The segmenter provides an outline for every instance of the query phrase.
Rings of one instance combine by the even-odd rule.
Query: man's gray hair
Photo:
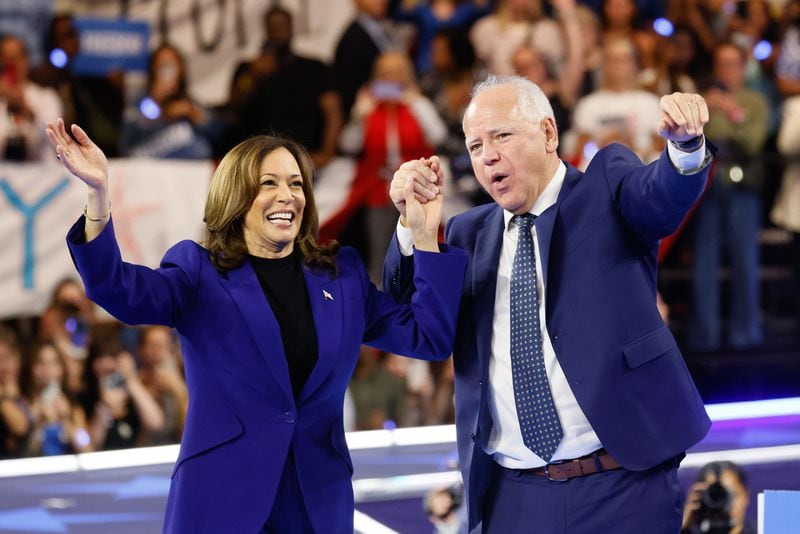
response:
[[[548,98],[536,84],[524,77],[513,75],[501,76],[491,75],[477,84],[472,91],[471,100],[487,89],[499,86],[509,86],[513,88],[517,96],[517,104],[514,111],[533,124],[537,124],[546,117],[550,117],[555,121],[553,110]]]

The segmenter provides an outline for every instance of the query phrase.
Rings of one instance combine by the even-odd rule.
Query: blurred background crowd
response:
[[[273,132],[292,137],[307,146],[319,170],[344,155],[356,162],[347,215],[328,235],[359,249],[376,284],[397,216],[388,196],[389,179],[402,161],[438,154],[446,160],[449,201],[464,209],[490,200],[474,179],[460,126],[473,84],[488,74],[519,74],[537,83],[551,100],[561,135],[559,150],[563,159],[584,169],[600,147],[617,141],[632,147],[644,161],[654,160],[664,147],[656,132],[660,96],[677,91],[703,93],[712,115],[705,134],[719,149],[711,181],[683,228],[661,245],[660,308],[687,354],[755,359],[772,350],[797,353],[800,312],[800,0],[354,0],[354,17],[341,34],[330,62],[302,55],[293,48],[297,12],[277,2],[265,2],[263,11],[246,15],[262,18],[263,42],[259,52],[236,66],[223,104],[202,103],[191,94],[186,53],[167,40],[151,50],[146,74],[132,90],[124,70],[89,76],[69,68],[81,49],[73,14],[55,9],[51,1],[0,1],[0,163],[43,161],[56,158],[44,134],[45,124],[59,116],[81,125],[111,158],[217,159],[250,134]],[[173,331],[160,326],[136,327],[116,323],[88,300],[79,281],[66,279],[55,288],[49,306],[42,315],[6,318],[0,326],[0,458],[57,454],[179,442],[190,395],[183,378],[180,346]],[[348,430],[451,423],[452,419],[453,364],[420,362],[364,348],[348,392]]]

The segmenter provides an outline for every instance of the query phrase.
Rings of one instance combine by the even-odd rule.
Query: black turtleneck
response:
[[[284,349],[287,360],[291,382],[295,398],[298,398],[318,359],[318,348],[316,330],[308,297],[305,279],[303,274],[301,253],[296,248],[288,257],[274,259],[261,258],[250,255],[249,259],[279,325]]]

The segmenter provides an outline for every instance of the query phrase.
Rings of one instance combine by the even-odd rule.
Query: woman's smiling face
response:
[[[295,240],[300,230],[306,201],[303,189],[303,177],[298,163],[292,154],[285,148],[281,147],[271,152],[263,159],[259,171],[259,191],[245,217],[244,226],[244,235],[248,252],[254,256],[268,258],[279,258],[287,256],[292,253]]]

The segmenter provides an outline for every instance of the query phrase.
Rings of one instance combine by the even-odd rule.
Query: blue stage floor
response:
[[[106,453],[73,457],[0,462],[0,533],[60,532],[82,534],[144,534],[161,532],[161,521],[169,486],[171,461],[177,454],[177,446],[151,449],[137,449],[129,467],[115,467],[116,456]],[[423,513],[421,497],[427,489],[446,485],[456,480],[454,432],[451,426],[430,428],[356,433],[348,435],[355,467],[354,484],[358,511],[386,527],[364,526],[362,532],[426,533],[433,530]],[[752,497],[749,515],[755,519],[755,494],[764,489],[800,489],[800,409],[793,413],[764,417],[733,418],[729,415],[719,415],[706,439],[690,451],[680,470],[680,477],[685,488],[691,483],[699,467],[712,459],[732,460],[743,466],[749,477]],[[43,470],[48,474],[19,475],[33,470]],[[369,519],[359,515],[360,524]],[[422,444],[415,444],[417,436],[421,437]]]

